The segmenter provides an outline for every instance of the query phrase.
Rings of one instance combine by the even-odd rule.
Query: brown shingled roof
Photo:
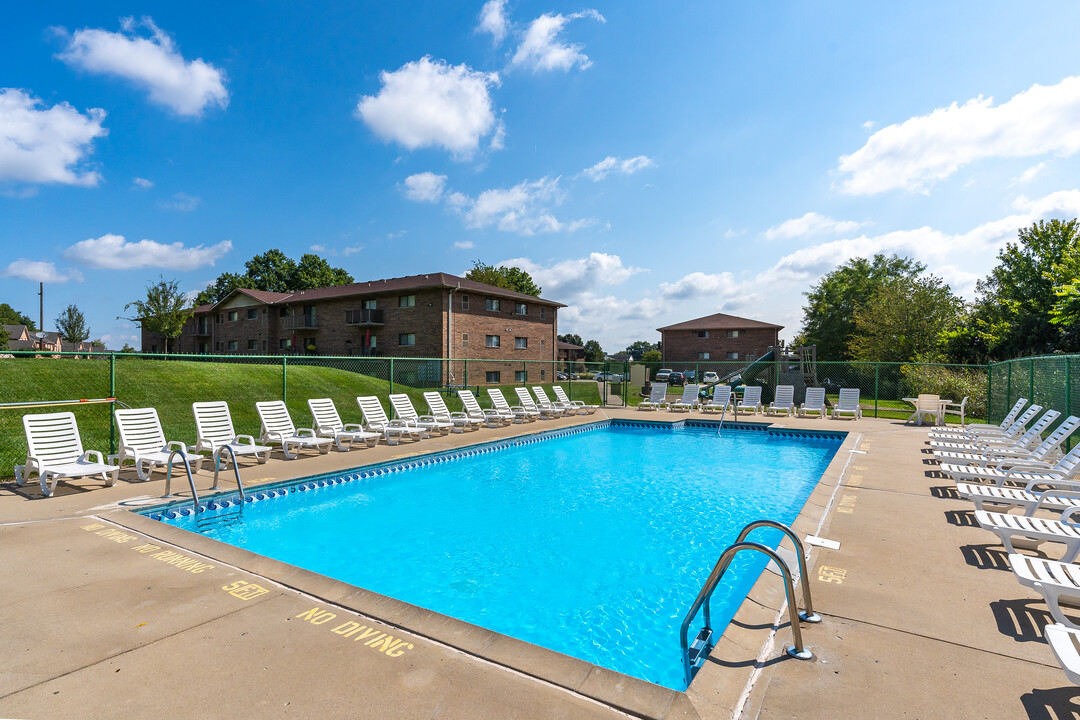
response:
[[[656,329],[661,332],[671,330],[708,330],[749,329],[761,328],[782,330],[783,326],[721,313],[710,315],[676,324]]]

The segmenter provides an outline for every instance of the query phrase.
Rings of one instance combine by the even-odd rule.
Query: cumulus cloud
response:
[[[78,270],[72,269],[61,271],[57,269],[54,263],[46,261],[35,261],[22,258],[11,262],[0,275],[6,277],[23,279],[36,282],[63,283],[72,280],[83,282],[83,276]]]
[[[505,14],[506,0],[489,0],[482,7],[476,32],[492,34],[493,43],[496,47],[500,45],[507,35],[509,28],[509,22]]]
[[[473,71],[464,64],[455,66],[425,57],[404,65],[398,71],[380,73],[382,87],[377,95],[362,97],[357,106],[357,116],[380,138],[398,143],[411,150],[426,147],[441,147],[460,159],[469,159],[479,147],[481,139],[495,131],[497,122],[489,89],[500,84],[498,74]]]
[[[182,192],[178,192],[169,200],[158,203],[162,208],[184,212],[190,212],[197,208],[201,203],[201,197],[192,196]]]
[[[330,247],[320,244],[314,244],[309,247],[309,251],[322,255],[332,257],[340,255],[345,257],[359,252],[363,250],[363,246]]]
[[[655,163],[646,156],[641,155],[624,160],[610,156],[581,172],[595,182],[603,180],[608,174],[615,173],[627,175],[633,174],[644,168],[655,167]]]
[[[186,61],[170,36],[155,25],[151,18],[145,17],[139,22],[127,17],[121,21],[121,32],[115,33],[99,29],[83,28],[70,36],[66,47],[58,56],[63,62],[91,73],[120,77],[147,91],[152,102],[165,106],[182,116],[200,116],[210,106],[226,108],[229,99],[223,71],[200,59]],[[149,37],[138,34],[140,27],[149,31]]]
[[[819,234],[852,232],[867,224],[854,221],[837,221],[815,212],[809,212],[799,218],[789,219],[777,226],[772,227],[765,231],[764,236],[766,240],[786,239]]]
[[[139,177],[133,177],[133,189],[146,190],[154,187],[154,183],[147,179]]]
[[[582,69],[588,68],[593,62],[582,52],[583,46],[579,44],[568,44],[559,40],[559,35],[570,21],[583,18],[591,18],[603,23],[606,19],[598,12],[592,9],[568,15],[545,13],[531,22],[520,45],[517,49],[511,61],[511,66],[529,69],[534,72],[554,70],[568,71],[576,66]]]
[[[0,182],[7,181],[23,183],[57,183],[89,187],[97,185],[102,179],[99,172],[85,168],[85,161],[92,149],[91,144],[95,138],[106,135],[108,131],[101,126],[107,113],[99,108],[89,109],[85,116],[67,103],[60,103],[48,108],[38,99],[18,89],[0,89]]]
[[[725,272],[709,274],[701,272],[693,272],[672,283],[663,282],[660,286],[660,295],[666,299],[673,300],[682,300],[702,298],[719,298],[730,299],[742,291],[742,287],[736,280],[735,276],[729,272]]]
[[[1027,184],[1033,180],[1047,167],[1048,163],[1044,161],[1025,169],[1020,175],[1013,179],[1012,184]]]
[[[528,272],[539,285],[543,287],[545,296],[564,302],[572,302],[584,294],[591,293],[598,287],[606,285],[610,286],[622,284],[634,275],[646,271],[642,268],[624,265],[620,256],[596,252],[592,252],[588,256],[561,261],[551,265],[543,265],[523,257],[504,260],[497,263],[498,266],[518,267]]]
[[[475,247],[474,242],[465,240],[467,241],[458,241],[454,242],[454,247],[458,249],[464,249],[462,250],[472,249]]]
[[[436,202],[442,197],[447,179],[447,175],[440,175],[430,172],[423,172],[407,177],[404,182],[404,194],[408,199],[418,202]]]
[[[840,190],[848,194],[867,195],[898,189],[926,193],[933,184],[954,174],[961,167],[977,160],[994,157],[1012,158],[1036,156],[1051,153],[1069,157],[1080,149],[1080,76],[1071,76],[1052,86],[1035,85],[996,107],[992,98],[977,97],[960,105],[956,103],[884,128],[874,133],[859,150],[839,158]]]
[[[63,257],[68,261],[92,268],[122,270],[155,267],[179,271],[188,271],[213,264],[231,250],[232,244],[228,240],[209,246],[186,247],[180,242],[165,244],[146,239],[130,243],[121,235],[107,234],[97,238],[91,238],[79,242],[64,250]]]

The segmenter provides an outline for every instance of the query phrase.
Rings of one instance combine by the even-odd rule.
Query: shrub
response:
[[[982,369],[955,368],[941,365],[904,365],[900,370],[911,396],[926,394],[935,394],[958,403],[966,396],[970,397],[965,414],[969,417],[985,418],[987,405],[987,378],[986,371]]]

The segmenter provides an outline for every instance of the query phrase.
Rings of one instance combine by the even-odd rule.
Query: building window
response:
[[[290,313],[289,308],[283,307],[279,309],[279,318],[284,318],[288,317]]]
[[[546,315],[546,308],[541,306],[540,311],[540,317],[541,319],[545,319]]]
[[[258,319],[258,308],[251,308],[253,309],[248,309],[247,314],[247,319]]]
[[[492,348],[496,348],[500,347],[500,336],[496,335],[486,335],[486,347]]]
[[[469,310],[469,295],[461,295],[461,310]]]
[[[222,322],[223,314],[219,312],[216,316],[215,320],[216,324],[220,324]]]
[[[524,303],[515,303],[514,313],[520,315],[527,315],[527,305]]]
[[[151,345],[151,353],[157,353],[158,351],[158,347],[155,343],[154,345]]]
[[[223,343],[219,340],[216,344],[216,350],[220,352],[223,348]]]
[[[515,349],[527,349],[528,345],[527,344],[527,337],[515,337]]]
[[[738,360],[739,358],[739,353],[737,352],[728,352],[726,356],[726,359],[731,360]]]
[[[708,330],[699,330],[697,333],[698,338],[704,338],[706,339],[710,337],[710,334]]]
[[[500,382],[500,371],[486,371],[486,382],[490,384],[496,384]]]
[[[546,379],[546,371],[547,370],[541,369],[540,374],[540,378],[542,382]]]
[[[403,295],[399,297],[399,308],[410,308],[415,307],[415,295]]]
[[[238,311],[228,311],[228,321],[232,322],[233,321],[237,321],[239,317]]]
[[[368,310],[372,310],[376,309],[376,299],[367,299],[362,302],[362,309]]]
[[[290,338],[283,338],[279,340],[279,348],[282,350],[286,350],[292,348],[292,342]]]
[[[697,359],[700,360],[709,360],[710,358],[710,353],[708,352],[698,352],[697,355]]]
[[[249,339],[247,343],[247,348],[254,351],[258,350],[258,339]]]
[[[515,371],[515,383],[525,383],[527,380],[527,372],[524,370]]]
[[[469,346],[469,333],[461,333],[461,347],[466,350]]]
[[[369,339],[368,347],[371,349],[375,349],[377,346],[377,335],[372,335]]]
[[[234,351],[238,350],[238,340],[232,340],[228,342],[228,351]]]
[[[739,330],[729,330],[727,331],[726,332],[726,337],[729,338],[738,338],[739,336]]]
[[[485,309],[489,311],[500,311],[500,300],[496,298],[487,298],[485,301]]]
[[[399,346],[414,346],[416,343],[415,333],[408,333],[404,334],[399,334]]]

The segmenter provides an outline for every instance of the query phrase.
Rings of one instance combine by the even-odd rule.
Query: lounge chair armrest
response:
[[[1048,496],[1052,498],[1068,497],[1080,499],[1080,491],[1068,490],[1049,489],[1038,494],[1038,502],[1033,506],[1028,509],[1024,514],[1030,518],[1044,503]],[[1075,504],[1080,505],[1080,500]]]
[[[524,406],[518,405],[514,405],[509,408],[513,411],[527,412]]]
[[[417,419],[424,422],[441,422],[436,416],[432,415],[419,415]]]
[[[1053,467],[1046,467],[1033,464],[1018,463],[1009,467],[1007,472],[1006,479],[1011,478],[1014,474],[1024,472],[1031,472],[1048,475],[1057,475],[1064,476],[1063,472]]]
[[[311,428],[295,428],[295,435],[298,437],[316,437],[315,431]]]
[[[1059,519],[1060,522],[1072,525],[1078,524],[1070,520],[1071,516],[1077,512],[1080,512],[1080,504],[1066,509],[1062,514]]]
[[[412,427],[412,425],[406,421],[399,419],[393,419],[388,421],[387,427]]]
[[[180,451],[186,454],[192,450],[182,442],[178,441],[168,441],[166,444],[164,449],[167,451],[176,450]]]
[[[468,419],[469,415],[462,411],[451,411],[449,417],[452,419],[457,418],[464,419]]]
[[[101,452],[96,450],[88,450],[83,453],[80,460],[84,461],[88,461],[92,458],[95,458],[97,463],[101,464],[105,464],[104,458]]]
[[[364,428],[363,424],[357,423],[345,423],[342,429],[347,432],[352,431],[363,431]]]

